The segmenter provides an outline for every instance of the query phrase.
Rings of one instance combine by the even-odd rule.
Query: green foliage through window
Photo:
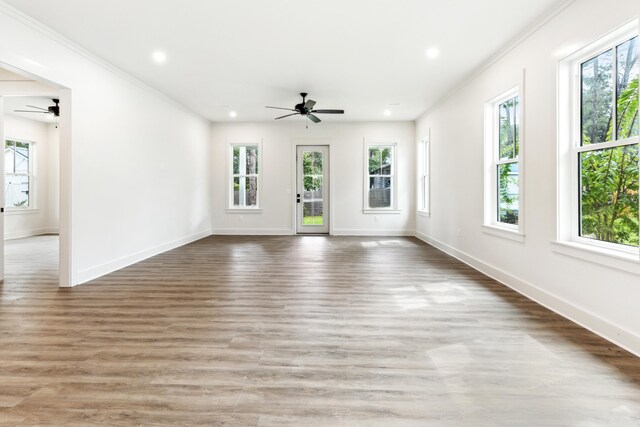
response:
[[[578,160],[580,183],[580,236],[623,245],[638,246],[640,236],[638,185],[639,178],[638,129],[638,36],[627,41],[581,64],[581,145],[588,148],[578,153]],[[615,95],[615,110],[613,107]]]
[[[496,172],[497,178],[497,221],[502,224],[519,225],[519,182],[520,126],[520,97],[516,95],[502,102],[497,106],[498,110],[498,147]]]

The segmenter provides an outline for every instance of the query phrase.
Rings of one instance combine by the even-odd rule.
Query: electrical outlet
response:
[[[458,237],[461,236],[462,232],[463,231],[459,228],[458,228],[456,233]]]
[[[373,216],[374,222],[378,222],[378,216],[374,216],[374,218]]]

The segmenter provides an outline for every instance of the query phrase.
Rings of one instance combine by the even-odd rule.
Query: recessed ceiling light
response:
[[[234,111],[230,111],[229,114],[229,116],[233,118],[237,117],[237,113]]]
[[[387,110],[384,111],[384,115],[386,116],[390,116],[391,115],[391,111],[387,109]]]
[[[440,53],[438,49],[434,47],[427,49],[426,54],[427,58],[432,59],[433,59],[440,55],[438,54]]]
[[[152,56],[153,60],[157,63],[162,63],[166,62],[167,58],[167,56],[164,52],[160,51],[157,51],[152,54]]]

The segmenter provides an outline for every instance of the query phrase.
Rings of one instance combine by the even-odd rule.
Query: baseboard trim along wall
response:
[[[107,263],[83,270],[78,273],[78,281],[76,285],[82,284],[139,262],[151,257],[212,235],[210,230],[206,230],[195,234],[156,246],[115,260]]]
[[[39,229],[26,230],[15,232],[11,232],[5,233],[4,239],[9,240],[30,237],[47,234],[59,234],[59,228],[37,228]]]
[[[456,249],[421,232],[416,232],[415,237],[436,248],[450,255],[480,272],[492,278],[528,298],[615,344],[640,357],[640,336],[620,327],[561,298],[547,292],[500,269],[486,263],[466,253]]]

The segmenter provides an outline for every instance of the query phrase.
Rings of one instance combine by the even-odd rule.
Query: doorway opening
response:
[[[8,66],[0,66],[0,136],[4,149],[4,159],[0,172],[2,187],[0,217],[0,232],[4,241],[0,248],[0,278],[4,283],[4,290],[17,290],[26,285],[50,284],[64,286],[71,284],[67,262],[70,258],[68,227],[63,226],[61,216],[67,216],[69,211],[63,209],[61,200],[68,200],[68,179],[61,182],[68,164],[61,168],[62,146],[68,147],[68,138],[63,142],[60,134],[69,128],[61,123],[60,98],[69,99],[69,90],[37,78]]]
[[[319,145],[315,146],[305,145],[296,147],[296,194],[296,233],[301,234],[328,234],[330,229],[329,182],[329,146]]]

